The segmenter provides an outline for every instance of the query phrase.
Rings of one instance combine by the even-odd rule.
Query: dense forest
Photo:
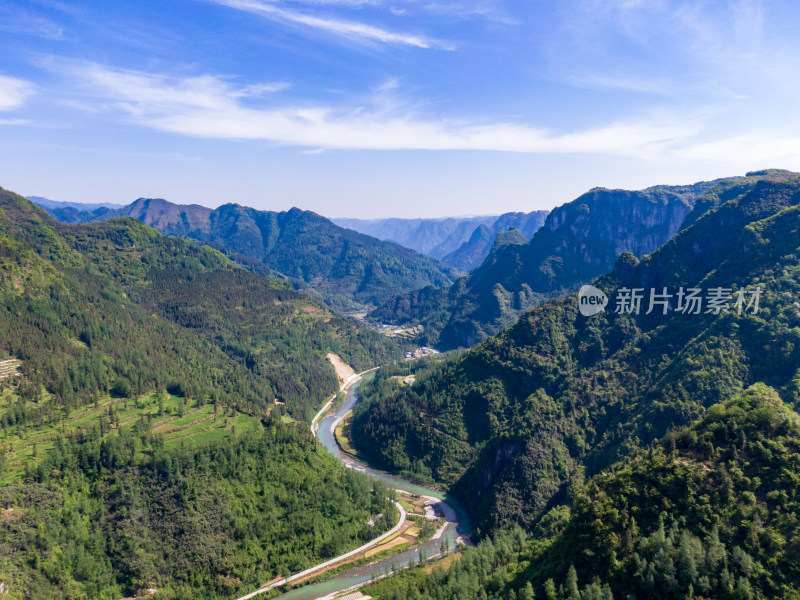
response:
[[[339,464],[318,445],[301,419],[308,419],[340,385],[326,355],[332,351],[359,370],[399,356],[399,349],[389,340],[331,312],[277,280],[250,273],[210,247],[162,234],[131,218],[78,226],[58,223],[22,197],[0,189],[0,357],[6,378],[0,379],[0,510],[0,577],[4,597],[23,599],[82,598],[116,599],[155,590],[160,598],[225,598],[350,550],[389,527],[397,515],[385,489]]]
[[[626,251],[640,258],[654,251],[669,240],[681,229],[694,222],[705,212],[725,201],[743,193],[765,177],[773,179],[791,177],[792,172],[771,170],[749,173],[744,177],[736,177],[684,186],[657,186],[638,191],[595,188],[568,203],[554,209],[528,243],[510,243],[494,247],[480,266],[449,288],[426,288],[404,294],[385,303],[371,314],[375,319],[393,323],[421,323],[426,327],[421,342],[443,349],[472,346],[514,324],[521,315],[547,300],[559,298],[612,269],[619,254]]]
[[[8,591],[7,597],[32,599],[77,598],[117,599],[150,589],[159,591],[159,598],[229,598],[279,576],[299,571],[367,542],[396,521],[396,510],[387,497],[387,490],[360,474],[342,467],[314,441],[307,429],[271,422],[262,430],[201,447],[164,449],[163,440],[145,427],[125,428],[103,435],[99,426],[59,441],[25,481],[0,487],[0,505],[4,510],[0,525],[0,576]],[[379,512],[390,517],[371,527],[367,522]]]
[[[214,210],[196,205],[176,205],[161,199],[142,198],[128,206],[118,209],[103,208],[90,212],[71,209],[49,209],[53,217],[73,223],[102,221],[121,216],[133,217],[165,234],[187,237],[213,246],[247,268],[258,272],[269,271],[282,274],[294,286],[338,311],[360,309],[366,305],[373,306],[401,293],[429,285],[448,286],[461,272],[436,260],[390,242],[382,241],[339,226],[315,213],[294,208],[286,212],[264,211],[235,204],[226,204]]]
[[[612,299],[606,310],[589,318],[580,314],[577,294],[549,302],[524,314],[514,326],[468,351],[386,366],[363,386],[350,431],[351,441],[369,460],[403,475],[445,487],[471,508],[479,545],[451,556],[448,569],[416,568],[367,588],[379,600],[467,598],[545,600],[800,598],[798,503],[800,458],[800,305],[800,176],[771,171],[718,183],[686,210],[679,233],[649,256],[622,252],[611,271],[593,283]],[[20,598],[114,598],[151,589],[168,598],[225,597],[350,549],[390,526],[386,519],[367,524],[376,513],[395,515],[385,490],[335,463],[289,415],[306,420],[338,384],[325,354],[335,352],[357,368],[393,361],[400,351],[390,341],[337,316],[277,280],[247,271],[213,248],[161,235],[132,218],[78,226],[57,223],[19,197],[5,192],[0,200],[0,326],[10,333],[0,341],[0,358],[12,358],[21,375],[2,383],[2,454],[23,446],[28,454],[24,465],[1,466],[0,576]],[[184,410],[203,416],[193,423],[225,421],[199,444],[169,428],[184,421]],[[619,301],[621,290],[654,291],[639,312]],[[681,292],[691,288],[703,291],[701,310],[688,311]],[[50,436],[40,449],[22,440]]]
[[[705,416],[693,426],[671,431],[657,443],[596,476],[576,492],[571,509],[561,506],[550,510],[530,533],[517,527],[504,529],[463,554],[447,571],[417,569],[368,588],[366,592],[382,600],[443,600],[469,598],[525,600],[596,600],[660,598],[667,600],[718,599],[743,600],[800,597],[798,497],[800,493],[800,416],[770,388],[759,383],[734,398],[711,407]]]
[[[629,253],[621,256],[614,271],[595,283],[611,297],[620,288],[724,288],[731,294],[729,309],[689,314],[674,310],[649,314],[618,313],[612,307],[590,319],[579,314],[576,295],[540,307],[523,316],[515,326],[455,360],[421,373],[413,386],[401,386],[380,376],[362,389],[364,398],[353,420],[352,432],[354,444],[383,466],[447,485],[460,498],[469,498],[479,529],[485,533],[513,522],[532,528],[552,505],[567,502],[587,479],[674,428],[701,417],[706,409],[760,380],[775,388],[791,406],[800,399],[798,369],[800,362],[800,316],[794,299],[800,291],[800,179],[764,176],[753,188],[707,212],[660,249],[639,262]],[[760,310],[738,311],[733,305],[737,289],[750,299],[760,287]]]
[[[208,246],[160,234],[132,219],[77,226],[59,224],[21,197],[2,190],[0,194],[0,331],[0,354],[20,359],[27,384],[20,393],[30,400],[43,390],[51,394],[50,419],[60,406],[75,407],[107,394],[132,398],[158,389],[235,407],[242,411],[263,413],[277,400],[297,419],[309,419],[338,386],[334,371],[324,356],[333,351],[358,370],[397,358],[399,353],[393,342],[321,307],[277,280],[249,273]]]

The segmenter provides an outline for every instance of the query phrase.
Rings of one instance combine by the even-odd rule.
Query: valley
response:
[[[0,399],[3,429],[0,480],[6,555],[14,558],[3,582],[33,598],[75,590],[90,597],[120,596],[315,599],[359,591],[377,598],[513,597],[520,598],[619,597],[668,586],[676,599],[727,588],[734,597],[792,594],[797,580],[790,562],[795,536],[789,474],[800,455],[796,440],[796,303],[786,302],[797,290],[798,175],[772,169],[725,180],[635,194],[595,191],[554,212],[529,243],[515,230],[498,234],[482,266],[455,284],[457,290],[479,289],[487,275],[508,277],[504,256],[524,257],[543,235],[559,236],[560,218],[580,238],[558,243],[563,287],[547,289],[516,321],[471,348],[441,353],[419,342],[448,328],[427,325],[373,325],[383,309],[349,318],[294,287],[282,273],[256,269],[178,231],[167,237],[128,216],[79,224],[59,223],[14,193],[2,192],[0,289],[4,298]],[[720,309],[686,312],[671,289],[728,290]],[[617,291],[662,289],[663,312],[620,309]],[[582,316],[573,287],[587,282],[613,300],[597,314]],[[602,223],[642,209],[662,216],[636,219],[642,231],[632,235]],[[605,274],[592,275],[603,266],[566,250],[584,245],[617,256]],[[731,297],[758,289],[759,305],[736,311]],[[420,289],[428,300],[456,297],[453,287]],[[429,501],[442,510],[442,522],[423,505]],[[63,521],[64,506],[75,506],[71,520]],[[686,571],[690,548],[696,571]],[[723,481],[727,496],[711,490]],[[536,285],[541,268],[524,285]]]
[[[800,4],[786,0],[512,2],[508,0],[197,0],[116,2],[17,0],[0,6],[0,600],[800,600],[800,119],[797,115]]]

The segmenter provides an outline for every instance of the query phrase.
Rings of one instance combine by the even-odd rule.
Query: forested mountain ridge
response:
[[[576,295],[540,306],[523,316],[516,325],[465,354],[462,358],[418,375],[415,385],[406,388],[379,375],[372,386],[362,387],[363,402],[352,424],[353,441],[382,465],[449,485],[458,496],[469,499],[479,526],[488,531],[514,521],[532,527],[551,504],[563,502],[582,484],[584,477],[601,471],[637,447],[703,415],[707,407],[731,397],[754,382],[762,381],[775,388],[790,405],[800,400],[798,365],[800,361],[800,313],[792,299],[800,290],[800,176],[765,175],[738,196],[711,210],[640,263],[631,253],[621,255],[613,272],[594,283],[608,295],[623,288],[672,289],[671,307],[675,309],[677,287],[751,292],[761,287],[761,310],[756,314],[734,310],[696,314],[678,313],[616,314],[613,299],[606,311],[589,318],[579,314]]]
[[[309,418],[340,385],[325,354],[333,350],[358,369],[400,357],[392,342],[330,312],[283,284],[248,272],[216,250],[193,241],[165,236],[132,218],[82,225],[60,224],[22,197],[0,188],[0,360],[15,358],[19,375],[0,380],[0,509],[0,583],[8,599],[95,598],[109,600],[146,594],[161,599],[234,597],[280,575],[298,571],[354,548],[388,528],[396,512],[385,489],[341,465],[317,444],[306,427],[287,417]]]
[[[754,173],[745,177],[697,183],[689,186],[658,186],[635,192],[597,188],[550,212],[544,224],[526,245],[508,245],[500,251],[491,252],[479,267],[448,289],[426,289],[410,292],[387,302],[372,313],[377,320],[393,323],[420,323],[425,325],[424,343],[442,348],[469,347],[513,324],[521,314],[545,300],[562,296],[610,270],[620,252],[628,251],[640,258],[655,250],[674,236],[687,218],[696,218],[702,211],[692,211],[695,202],[702,198],[701,206],[706,210],[732,187],[752,187],[761,176],[782,176],[775,172],[769,175]]]
[[[0,292],[2,298],[0,351],[23,361],[23,372],[34,393],[41,385],[66,406],[77,406],[100,394],[136,395],[169,387],[251,411],[262,410],[276,398],[286,402],[286,408],[298,418],[309,418],[337,387],[336,374],[324,355],[334,351],[359,370],[399,355],[392,341],[321,308],[280,281],[249,273],[212,248],[178,238],[165,236],[131,218],[77,226],[58,223],[25,199],[2,189],[0,196]]]
[[[263,272],[264,266],[287,277],[292,284],[339,310],[351,310],[367,305],[376,305],[397,294],[429,285],[448,286],[460,272],[431,258],[390,242],[385,242],[338,226],[329,220],[315,213],[294,208],[286,212],[263,211],[234,204],[226,204],[214,210],[197,205],[176,205],[161,199],[140,198],[129,206],[113,210],[103,208],[90,212],[77,212],[71,209],[48,209],[54,217],[73,223],[103,221],[122,216],[131,216],[167,234],[191,238],[220,249],[248,269]]]
[[[797,516],[800,493],[800,416],[768,386],[757,384],[735,397],[711,407],[705,416],[690,427],[673,430],[647,450],[636,451],[633,456],[591,479],[574,497],[572,508],[555,507],[529,535],[519,529],[506,530],[470,550],[447,571],[424,572],[420,569],[368,588],[365,592],[385,600],[472,598],[527,600],[605,600],[658,597],[667,600],[797,598],[800,593],[800,570],[796,559],[800,534]]]

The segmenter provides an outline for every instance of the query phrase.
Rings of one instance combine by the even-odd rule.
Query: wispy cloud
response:
[[[63,35],[63,27],[48,18],[20,6],[9,3],[5,3],[0,6],[0,30],[16,35],[30,35],[47,39],[61,39]]]
[[[180,78],[137,72],[114,70],[98,65],[84,65],[73,70],[99,101],[111,105],[135,121],[150,128],[194,137],[245,140],[259,140],[314,149],[425,150],[481,150],[532,153],[604,153],[638,157],[657,154],[659,149],[697,132],[690,119],[659,117],[610,124],[575,132],[559,133],[525,123],[455,120],[420,116],[400,102],[386,102],[386,95],[397,89],[398,82],[391,79],[374,91],[374,102],[355,106],[306,105],[280,106],[251,102],[243,88],[234,87],[229,79],[208,75]]]
[[[271,2],[267,0],[211,0],[209,1],[235,9],[259,15],[265,18],[280,22],[301,26],[343,38],[349,41],[401,45],[427,49],[433,48],[448,50],[452,50],[452,45],[448,44],[443,41],[415,34],[393,31],[366,23],[348,20],[343,20],[326,16],[320,16],[279,6],[277,2]]]
[[[593,73],[588,75],[580,76],[573,76],[570,81],[578,86],[593,89],[602,89],[617,90],[654,95],[661,95],[675,93],[674,85],[671,81],[664,79],[660,79],[640,78],[628,76],[613,76],[602,74]]]
[[[557,33],[551,39],[553,46],[550,54],[559,74],[571,83],[585,87],[601,87],[652,94],[672,94],[713,95],[717,93],[742,95],[770,86],[788,87],[786,68],[796,63],[796,47],[785,48],[767,33],[761,0],[726,0],[718,2],[698,2],[694,0],[580,0],[555,17]]]
[[[455,1],[449,0],[445,1],[441,0],[435,1],[424,0],[420,3],[425,11],[435,14],[466,19],[472,19],[476,18],[508,25],[516,25],[520,23],[508,14],[503,2],[499,0],[461,0]]]
[[[0,110],[5,111],[16,109],[23,105],[27,98],[34,93],[34,87],[30,82],[13,77],[0,75]]]

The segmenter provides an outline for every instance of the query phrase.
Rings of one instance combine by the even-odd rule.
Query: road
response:
[[[398,523],[390,530],[360,547],[300,572],[267,585],[255,591],[240,597],[235,600],[248,600],[268,591],[307,577],[354,556],[371,548],[400,530],[406,521],[406,512],[399,502],[395,502],[400,515]],[[319,420],[330,407],[336,397],[335,393],[311,421],[311,432],[315,437],[319,424]],[[352,385],[361,379],[364,375],[375,370],[380,367],[376,367],[350,377],[341,386],[339,392],[344,392]]]
[[[239,598],[236,600],[248,600],[258,595],[286,584],[299,580],[340,562],[357,555],[362,552],[369,549],[400,530],[406,521],[406,512],[399,502],[395,502],[400,514],[399,522],[390,530],[380,536],[356,549],[286,578],[280,580],[267,585],[257,590]]]

